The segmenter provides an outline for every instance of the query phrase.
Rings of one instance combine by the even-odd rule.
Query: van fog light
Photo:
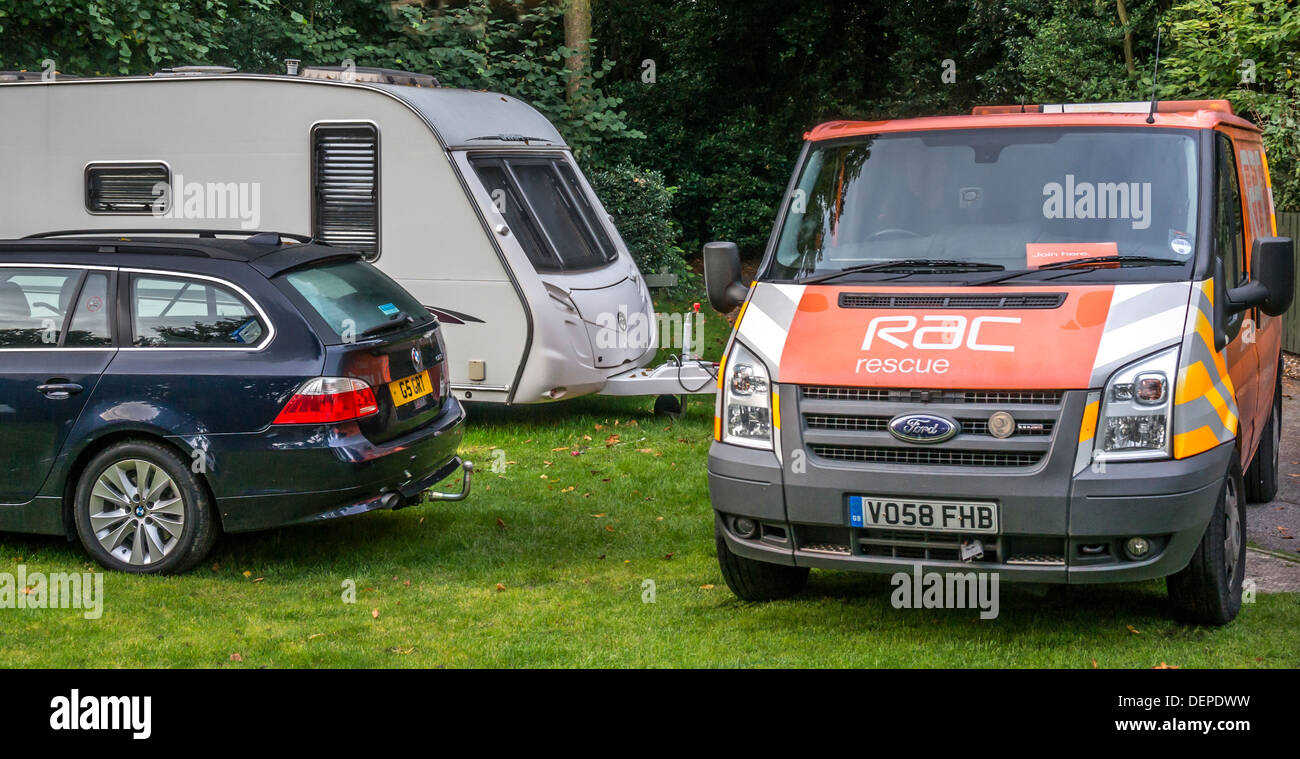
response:
[[[1150,551],[1150,542],[1144,537],[1135,536],[1128,539],[1124,546],[1125,552],[1128,557],[1133,560],[1138,560],[1146,557]]]
[[[733,527],[736,533],[746,538],[752,538],[757,534],[758,526],[752,519],[746,518],[736,518],[733,523]]]

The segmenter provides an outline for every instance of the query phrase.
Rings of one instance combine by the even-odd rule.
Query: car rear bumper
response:
[[[995,571],[1006,581],[1074,584],[1133,581],[1169,575],[1184,568],[1195,551],[1216,504],[1234,447],[1230,443],[1186,460],[1108,464],[1104,472],[1065,473],[1058,482],[1026,489],[1003,473],[919,473],[903,467],[875,471],[808,461],[806,474],[787,477],[773,453],[714,443],[708,456],[710,496],[729,549],[739,556],[786,565],[891,573],[919,566],[934,570]],[[981,535],[854,528],[849,526],[848,495],[873,494],[924,500],[992,501],[999,504],[999,534]],[[986,554],[980,560],[960,561],[955,547],[964,538],[979,538]],[[1147,537],[1153,548],[1142,560],[1127,557],[1123,543],[1133,536]],[[755,538],[743,538],[734,528],[736,517],[747,517],[761,526]]]
[[[224,529],[228,532],[243,532],[348,516],[378,509],[400,508],[418,500],[421,494],[463,466],[456,453],[463,434],[465,410],[453,396],[447,398],[437,419],[401,437],[381,443],[370,442],[355,424],[328,426],[279,426],[255,434],[207,436],[206,476],[213,491]]]

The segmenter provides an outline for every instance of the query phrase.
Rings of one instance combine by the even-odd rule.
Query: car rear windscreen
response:
[[[407,291],[372,265],[356,260],[330,262],[288,272],[280,277],[299,294],[338,338],[346,342],[363,339],[371,331],[409,316],[416,324],[432,320],[429,312]]]

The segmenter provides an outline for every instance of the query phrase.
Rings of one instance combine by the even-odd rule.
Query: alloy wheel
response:
[[[151,462],[139,459],[127,459],[110,464],[96,479],[90,498],[89,519],[96,538],[105,551],[120,561],[135,566],[146,566],[162,560],[179,544],[185,521],[184,503],[178,486],[165,471]]]

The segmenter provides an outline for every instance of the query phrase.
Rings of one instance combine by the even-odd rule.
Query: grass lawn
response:
[[[589,398],[545,407],[511,408],[473,407],[463,454],[480,464],[474,493],[467,502],[425,505],[316,526],[223,538],[208,563],[186,576],[160,578],[107,574],[103,619],[85,621],[76,610],[0,610],[0,664],[21,667],[656,667],[660,666],[1071,667],[1300,667],[1300,594],[1262,595],[1225,629],[1185,627],[1166,618],[1163,581],[1115,587],[1056,588],[1043,598],[1004,584],[999,618],[981,622],[976,611],[893,610],[888,577],[814,572],[807,592],[793,600],[757,605],[736,601],[716,567],[704,464],[712,425],[712,399],[694,399],[681,421],[655,419],[646,399]],[[56,538],[0,535],[0,571],[84,571],[94,565],[77,546]],[[642,602],[644,580],[655,582],[656,603]],[[490,471],[495,448],[508,464],[502,474]],[[342,602],[346,580],[355,581],[356,603]],[[725,335],[711,334],[712,351]]]

